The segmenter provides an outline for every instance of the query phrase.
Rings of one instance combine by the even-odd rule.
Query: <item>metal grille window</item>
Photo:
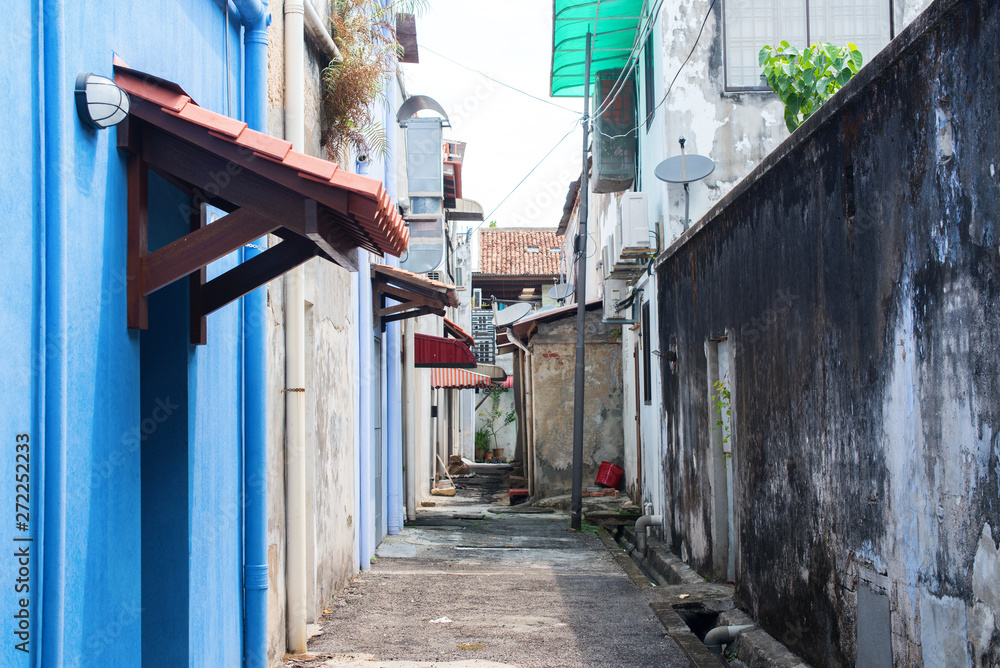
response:
[[[726,88],[731,90],[766,89],[761,80],[761,69],[758,63],[759,50],[766,44],[773,45],[783,40],[799,48],[821,41],[842,45],[851,42],[857,44],[863,55],[866,63],[889,42],[893,35],[892,16],[892,0],[724,0]]]
[[[478,364],[494,364],[496,353],[495,332],[492,309],[475,309],[472,315],[472,334],[475,341],[475,356]]]

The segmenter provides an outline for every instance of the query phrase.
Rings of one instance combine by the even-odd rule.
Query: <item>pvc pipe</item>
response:
[[[662,515],[644,515],[637,519],[635,526],[636,550],[645,555],[646,547],[647,529],[652,526],[662,525],[663,519]]]
[[[724,646],[735,640],[738,634],[744,630],[749,629],[754,627],[754,625],[734,625],[732,626],[722,626],[711,629],[705,637],[703,642],[716,657],[722,658],[722,651]]]
[[[385,335],[386,345],[386,358],[387,448],[386,469],[387,491],[387,531],[389,535],[398,535],[403,523],[402,477],[403,469],[403,447],[401,373],[400,326],[398,321],[388,324]]]
[[[244,598],[245,612],[244,635],[244,665],[253,668],[265,668],[267,664],[267,597],[268,575],[267,550],[267,497],[268,475],[267,463],[266,356],[266,287],[261,287],[243,297],[243,383],[244,403],[243,426],[244,448]],[[270,19],[266,0],[233,0],[244,28],[244,120],[251,129],[267,132],[267,26]],[[261,251],[247,246],[244,250],[244,261],[258,255]]]
[[[304,0],[305,18],[305,28],[308,35],[315,45],[323,54],[329,63],[334,62],[338,63],[342,62],[342,56],[325,26],[325,22],[320,16],[309,0]]]
[[[406,510],[407,518],[411,521],[416,520],[416,449],[415,368],[413,364],[414,346],[414,336],[415,320],[408,320],[405,325],[404,346],[404,358],[402,366],[403,375],[404,419],[403,431],[404,437],[406,496]]]
[[[307,648],[307,631],[308,605],[307,590],[306,473],[308,466],[305,449],[305,324],[302,267],[296,267],[284,275],[285,389],[286,428],[285,449],[286,482],[285,486],[286,530],[286,614],[287,648],[290,653],[304,653]],[[304,8],[301,0],[285,0],[284,9],[285,139],[291,143],[294,150],[302,151],[304,147],[305,78],[304,73]]]
[[[360,370],[358,427],[359,431],[359,504],[358,524],[359,534],[359,566],[362,571],[369,570],[374,551],[374,481],[372,461],[374,450],[372,422],[373,403],[372,398],[372,374],[377,367],[373,363],[373,352],[372,311],[370,271],[366,253],[362,252],[359,259],[360,270],[357,284],[358,314],[358,355]]]

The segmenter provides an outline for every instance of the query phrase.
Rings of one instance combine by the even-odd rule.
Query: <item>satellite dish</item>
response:
[[[495,327],[506,327],[511,325],[520,320],[532,311],[532,304],[525,302],[511,305],[497,312],[494,317]]]
[[[715,163],[710,158],[695,154],[686,155],[682,154],[663,161],[656,166],[654,173],[658,179],[671,183],[688,183],[700,180],[710,175],[715,170]]]
[[[684,147],[686,141],[684,137],[679,137],[681,155],[672,157],[658,164],[654,170],[654,175],[659,179],[669,183],[678,183],[683,184],[685,195],[685,217],[683,221],[683,227],[685,231],[689,228],[690,221],[689,212],[690,204],[689,183],[703,179],[710,175],[715,170],[715,163],[709,158],[695,154],[685,154]]]
[[[564,283],[560,283],[553,286],[548,292],[549,298],[557,300],[564,300],[573,294],[575,290],[574,284]]]

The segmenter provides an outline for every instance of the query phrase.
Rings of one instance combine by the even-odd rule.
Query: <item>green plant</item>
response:
[[[396,13],[409,13],[426,5],[426,0],[394,0],[383,7],[377,0],[331,0],[330,22],[333,38],[342,56],[341,62],[332,62],[322,71],[324,126],[321,141],[330,160],[339,161],[344,150],[350,148],[360,154],[373,154],[385,159],[388,154],[388,144],[383,126],[374,116],[377,102],[384,101],[387,82],[396,72],[399,50],[394,27]]]
[[[776,48],[766,44],[759,52],[759,64],[764,68],[763,74],[772,90],[778,94],[785,106],[784,118],[789,132],[793,131],[856,74],[863,64],[863,57],[854,42],[842,47],[824,42],[819,42],[800,51],[783,40]]]
[[[731,435],[730,423],[731,415],[731,395],[728,386],[728,377],[725,376],[721,379],[717,380],[714,384],[716,392],[712,397],[715,405],[715,409],[719,416],[716,423],[722,431],[721,443],[724,445],[728,443]],[[723,455],[723,460],[728,463],[728,461],[731,457],[731,451],[726,451]]]
[[[475,448],[477,455],[477,459],[481,460],[485,458],[486,451],[490,449],[490,432],[483,427],[479,427],[475,433]]]
[[[494,449],[497,447],[497,433],[505,427],[516,420],[515,410],[512,408],[505,413],[500,409],[501,394],[501,388],[497,387],[490,393],[491,407],[484,412],[480,412],[478,415],[484,418],[484,423],[477,431],[477,449],[479,440],[479,431],[485,431],[487,435],[492,441]],[[487,450],[488,446],[489,441],[487,441]]]

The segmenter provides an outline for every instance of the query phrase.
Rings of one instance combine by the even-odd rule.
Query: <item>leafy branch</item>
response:
[[[394,23],[397,12],[409,13],[426,7],[426,0],[394,0],[383,7],[377,0],[330,0],[330,19],[332,36],[342,56],[341,62],[331,62],[322,72],[324,125],[321,141],[330,159],[339,162],[344,150],[352,149],[359,154],[372,154],[384,159],[389,155],[385,128],[375,116],[377,102],[385,102],[388,79],[396,73],[400,48],[397,39]]]
[[[790,133],[798,127],[858,72],[863,63],[863,57],[854,42],[842,47],[824,42],[819,42],[800,51],[783,40],[776,48],[766,44],[759,52],[759,64],[764,68],[763,74],[772,90],[778,94],[785,106],[784,118]]]
[[[724,377],[713,384],[716,392],[713,396],[714,405],[719,417],[716,421],[722,432],[722,436],[721,443],[724,445],[728,443],[731,435],[730,421],[731,417],[731,395],[728,386],[728,378]],[[731,452],[726,452],[723,456],[724,461],[731,458]]]
[[[485,419],[484,425],[480,429],[492,438],[494,448],[498,448],[497,433],[516,420],[516,416],[514,408],[510,408],[505,414],[500,407],[501,395],[500,396],[501,388],[498,387],[492,391],[490,396],[491,402],[491,408],[484,412],[478,414]]]

